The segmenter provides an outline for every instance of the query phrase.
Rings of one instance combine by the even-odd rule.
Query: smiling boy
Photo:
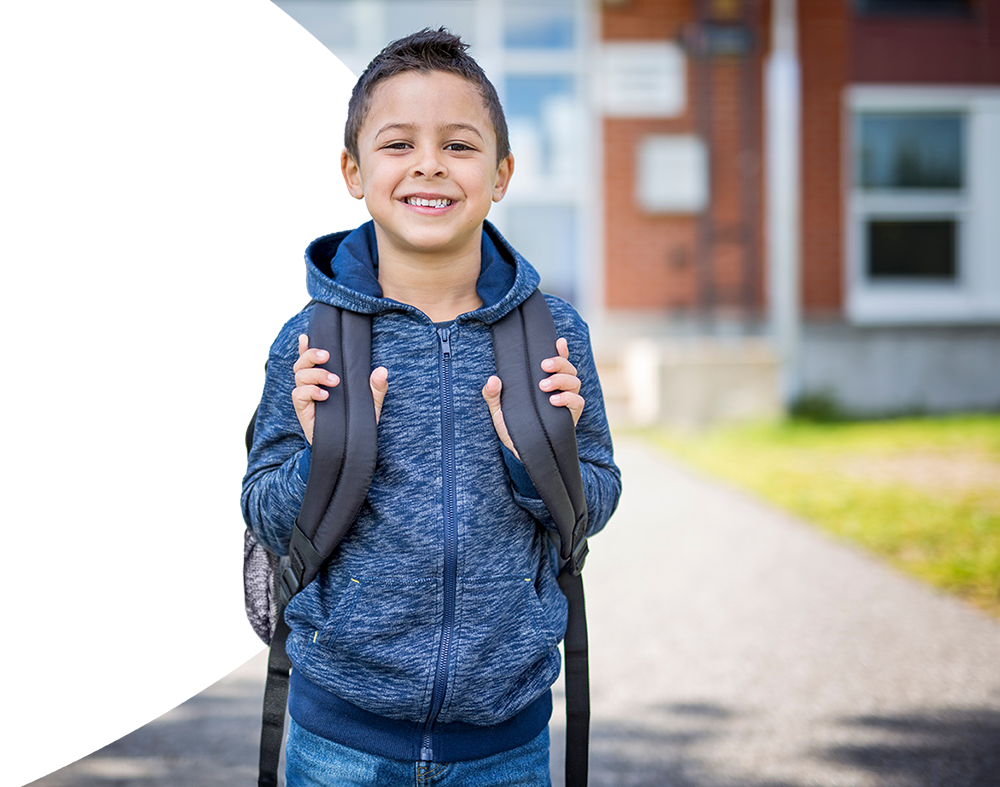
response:
[[[503,198],[513,171],[513,156],[499,148],[478,90],[463,77],[440,71],[407,71],[381,83],[353,146],[342,154],[342,169],[351,195],[364,200],[373,219],[379,254],[379,277],[384,296],[408,302],[416,296],[424,301],[416,305],[436,321],[451,319],[480,305],[474,284],[479,274],[482,225],[493,202]]]
[[[552,684],[561,670],[557,645],[566,628],[566,602],[556,582],[557,558],[548,534],[555,525],[522,467],[504,424],[489,326],[532,294],[539,276],[486,220],[491,204],[503,198],[515,168],[496,91],[458,38],[444,31],[425,30],[389,45],[371,63],[356,85],[349,108],[341,170],[351,195],[365,201],[373,220],[355,230],[318,238],[307,249],[307,285],[313,299],[372,315],[372,392],[378,424],[378,460],[368,496],[349,533],[319,575],[287,606],[288,654],[294,666],[289,695],[290,726],[286,748],[286,785],[549,785],[548,736]],[[304,334],[311,308],[290,319],[273,344],[242,496],[244,517],[259,541],[284,555],[309,474],[315,403],[340,381],[316,365],[327,359],[327,348],[310,348]],[[568,303],[546,295],[559,335],[539,386],[574,417],[591,534],[603,528],[618,502],[620,484],[586,326]]]

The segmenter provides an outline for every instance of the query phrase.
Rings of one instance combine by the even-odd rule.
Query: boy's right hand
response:
[[[315,402],[325,400],[329,395],[327,387],[333,388],[340,383],[340,378],[317,365],[328,360],[329,354],[326,350],[309,348],[308,336],[302,333],[299,337],[298,347],[299,357],[293,367],[296,385],[291,394],[294,407],[307,442],[312,445],[315,417]],[[379,420],[385,395],[388,387],[388,370],[381,366],[372,371],[370,382],[375,410],[376,424]]]

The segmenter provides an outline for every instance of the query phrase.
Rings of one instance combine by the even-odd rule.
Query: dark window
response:
[[[973,0],[855,0],[854,5],[856,11],[861,14],[885,14],[919,16],[972,16],[973,10]]]
[[[873,280],[902,278],[924,280],[955,280],[957,273],[957,223],[954,219],[936,220],[888,220],[874,219],[867,222],[867,247],[868,275]]]

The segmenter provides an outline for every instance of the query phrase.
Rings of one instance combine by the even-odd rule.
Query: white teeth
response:
[[[434,200],[412,197],[406,199],[407,204],[424,207],[444,208],[453,203],[448,199],[440,199]]]

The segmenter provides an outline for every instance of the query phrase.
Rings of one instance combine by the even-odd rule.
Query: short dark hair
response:
[[[467,52],[469,45],[443,27],[435,31],[427,28],[388,44],[369,64],[356,83],[350,99],[344,137],[344,143],[349,154],[355,161],[359,161],[358,139],[362,124],[370,108],[374,91],[379,83],[393,76],[410,71],[427,72],[439,71],[458,75],[473,84],[481,95],[495,133],[498,164],[510,154],[507,124],[496,90],[479,65]]]

